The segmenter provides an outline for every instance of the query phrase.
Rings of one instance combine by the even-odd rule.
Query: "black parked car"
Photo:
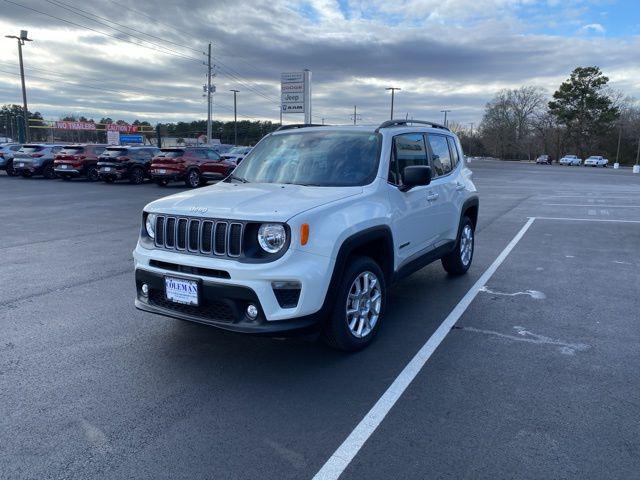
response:
[[[160,149],[153,147],[115,146],[111,146],[106,148],[98,158],[97,166],[100,179],[108,183],[112,183],[117,180],[124,179],[129,179],[130,183],[135,184],[142,184],[146,178],[150,178],[150,173],[149,169],[152,158],[160,152]]]

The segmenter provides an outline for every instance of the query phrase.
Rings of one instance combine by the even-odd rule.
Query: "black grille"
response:
[[[203,304],[198,306],[178,304],[167,299],[162,291],[152,290],[149,293],[149,303],[159,307],[185,314],[211,320],[231,322],[234,320],[234,310],[229,304],[221,300],[213,300],[203,301]]]
[[[183,273],[227,279],[231,279],[230,275],[227,271],[200,267],[196,267],[155,260],[150,260],[150,266],[166,270],[170,270]]]
[[[183,250],[190,253],[232,257],[240,257],[243,252],[243,239],[245,224],[238,222],[231,222],[223,220],[207,220],[159,215],[157,219],[155,241],[156,247],[174,250]]]

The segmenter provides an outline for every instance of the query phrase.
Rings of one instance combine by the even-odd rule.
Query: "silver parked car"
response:
[[[8,176],[15,176],[16,174],[13,167],[13,161],[15,153],[19,151],[22,145],[15,143],[8,143],[6,144],[0,145],[0,170],[5,170]]]
[[[41,175],[48,179],[52,179],[56,177],[54,169],[54,156],[65,146],[56,144],[24,144],[20,150],[15,153],[13,165],[14,171],[26,178],[36,175]]]

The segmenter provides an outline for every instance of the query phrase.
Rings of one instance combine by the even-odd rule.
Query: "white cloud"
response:
[[[591,24],[583,25],[582,30],[586,32],[593,32],[601,34],[605,34],[605,29],[601,24],[597,23],[593,23]]]

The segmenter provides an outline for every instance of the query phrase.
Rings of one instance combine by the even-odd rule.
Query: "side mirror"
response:
[[[416,166],[409,166],[405,167],[402,173],[402,182],[403,184],[400,189],[402,191],[407,191],[416,186],[430,185],[432,174],[431,167],[422,165],[418,165]]]

